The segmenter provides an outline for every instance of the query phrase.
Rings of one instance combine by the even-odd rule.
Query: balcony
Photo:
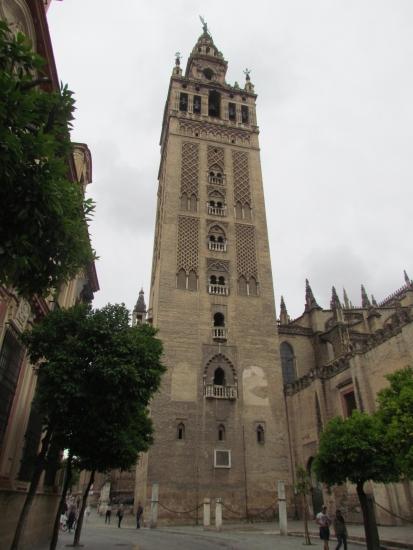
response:
[[[214,340],[225,341],[227,340],[227,328],[223,327],[214,327],[212,330],[212,337]]]
[[[208,241],[208,246],[209,250],[222,252],[226,252],[227,243],[226,242]]]
[[[204,384],[204,396],[208,398],[223,399],[237,399],[237,386],[223,386],[211,384]]]
[[[208,214],[212,215],[221,216],[225,216],[226,214],[226,207],[221,207],[208,205]]]
[[[208,182],[211,184],[220,185],[224,185],[225,181],[223,176],[218,176],[208,175]]]
[[[227,296],[229,293],[229,289],[226,285],[218,284],[209,284],[208,287],[208,293],[211,294]]]

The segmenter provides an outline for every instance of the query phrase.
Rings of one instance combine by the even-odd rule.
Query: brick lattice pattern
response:
[[[235,224],[236,234],[236,244],[237,264],[238,278],[242,275],[248,280],[253,275],[257,281],[258,280],[255,235],[255,230],[253,226],[242,224]]]
[[[182,145],[181,170],[181,195],[185,193],[189,197],[194,194],[198,199],[198,189],[199,157],[199,144],[190,142],[184,142]]]
[[[214,165],[218,165],[221,169],[223,172],[224,170],[224,149],[221,147],[217,147],[209,145],[208,144],[207,155],[208,168],[210,168]]]
[[[178,236],[177,259],[177,271],[183,268],[188,274],[191,269],[198,273],[199,255],[199,219],[197,218],[186,216],[178,216]]]
[[[248,153],[244,151],[237,151],[233,150],[232,153],[234,182],[234,203],[240,202],[243,205],[247,204],[251,207],[251,198],[249,176],[249,166]]]

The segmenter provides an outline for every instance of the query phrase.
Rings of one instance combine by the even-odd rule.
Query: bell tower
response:
[[[244,516],[266,508],[275,502],[277,480],[290,480],[283,389],[263,191],[255,107],[256,97],[248,69],[244,88],[226,83],[227,64],[204,23],[203,31],[191,53],[184,74],[177,53],[166,101],[161,136],[161,154],[152,274],[148,318],[157,327],[165,349],[164,361],[167,367],[161,389],[151,403],[151,413],[155,429],[155,441],[148,453],[140,458],[137,468],[136,501],[149,502],[152,483],[159,483],[159,518],[174,522],[178,516],[167,511],[194,509],[205,497],[222,498],[226,504]]]

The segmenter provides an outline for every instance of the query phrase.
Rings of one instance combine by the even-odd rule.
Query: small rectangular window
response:
[[[353,411],[357,409],[357,406],[354,391],[350,391],[343,394],[343,398],[345,406],[345,416],[350,417]]]
[[[228,103],[228,112],[229,120],[232,121],[236,121],[236,107],[235,103],[230,103],[232,102]]]
[[[201,114],[201,96],[197,95],[194,95],[193,100],[193,112],[196,114]]]
[[[232,451],[228,450],[215,449],[214,454],[214,467],[217,468],[231,468],[231,452]]]
[[[242,105],[241,108],[241,117],[242,123],[247,124],[249,123],[249,110],[248,106],[244,105]]]
[[[182,111],[186,112],[188,109],[188,94],[186,93],[180,92],[179,110]]]

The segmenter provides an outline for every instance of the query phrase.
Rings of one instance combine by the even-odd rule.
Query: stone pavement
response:
[[[303,547],[303,523],[296,521],[290,521],[288,525],[290,536],[284,537],[279,535],[279,531],[275,523],[234,524],[225,524],[222,532],[217,532],[213,529],[205,530],[200,526],[172,526],[153,529],[144,528],[139,530],[135,528],[132,517],[125,517],[121,529],[117,528],[116,518],[112,518],[111,525],[104,525],[104,519],[92,514],[82,531],[81,543],[86,550],[116,550],[121,547],[127,550],[240,550],[291,550]],[[380,535],[383,548],[413,549],[413,525],[398,527],[379,527]],[[365,548],[363,527],[359,525],[348,525],[350,542],[347,550],[358,550]],[[66,549],[73,542],[73,534],[61,533],[59,539],[58,550]],[[318,538],[317,528],[311,521],[309,525],[314,548],[322,549],[321,542]],[[330,550],[335,550],[335,540],[330,542]],[[32,550],[48,550],[46,545]]]

